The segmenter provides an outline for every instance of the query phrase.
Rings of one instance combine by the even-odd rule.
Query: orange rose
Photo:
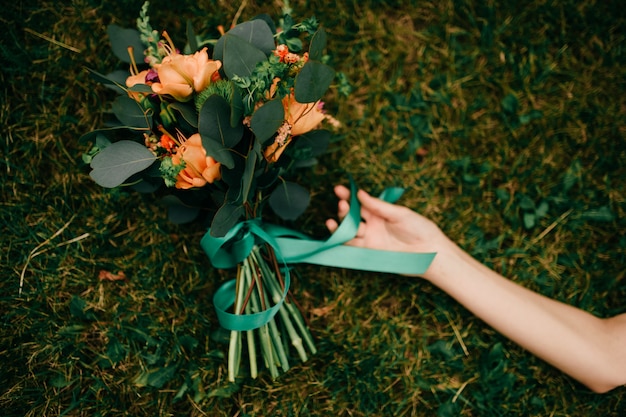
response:
[[[178,149],[175,155],[171,156],[173,165],[180,165],[182,160],[186,167],[179,172],[175,186],[180,189],[187,189],[195,187],[202,187],[208,183],[212,183],[221,178],[221,174],[220,170],[221,164],[211,157],[206,155],[206,151],[202,145],[200,134],[196,133],[187,139]]]
[[[158,74],[158,82],[152,82],[152,88],[155,93],[162,95],[168,94],[180,101],[186,101],[190,99],[194,91],[199,92],[203,90],[211,83],[212,79],[216,73],[221,67],[221,62],[208,59],[207,48],[204,48],[192,55],[182,55],[177,53],[173,53],[163,58],[162,63],[153,65]]]
[[[285,142],[281,144],[281,143],[276,141],[268,146],[264,151],[264,157],[268,162],[273,163],[277,161],[284,151],[289,143],[292,141],[289,137]]]
[[[305,104],[297,102],[293,93],[283,98],[282,102],[285,109],[286,120],[291,126],[291,136],[297,136],[306,133],[314,129],[323,121],[326,116],[321,110],[320,101]]]
[[[316,128],[327,116],[321,110],[321,106],[320,101],[313,103],[300,103],[296,101],[293,92],[282,99],[283,106],[285,111],[286,121],[278,131],[275,141],[264,150],[264,156],[267,161],[272,163],[277,161],[291,141],[291,137],[304,134]]]

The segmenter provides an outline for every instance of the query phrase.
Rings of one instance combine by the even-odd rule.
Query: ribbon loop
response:
[[[243,315],[228,313],[227,310],[234,304],[236,280],[232,280],[222,285],[214,295],[214,303],[220,323],[225,329],[243,331],[258,328],[270,321],[279,310],[287,295],[290,284],[288,263],[306,263],[376,272],[420,275],[427,271],[436,253],[412,253],[377,250],[344,245],[356,235],[361,220],[360,213],[360,205],[356,196],[356,186],[351,180],[350,210],[335,232],[325,241],[313,240],[299,232],[276,225],[264,224],[258,219],[248,220],[238,224],[224,238],[215,238],[207,232],[200,243],[216,268],[232,268],[244,260],[258,243],[267,244],[273,248],[277,258],[285,267],[285,284],[282,297],[275,305],[261,312]],[[399,188],[386,189],[380,197],[389,202],[395,202],[401,195],[403,190]]]

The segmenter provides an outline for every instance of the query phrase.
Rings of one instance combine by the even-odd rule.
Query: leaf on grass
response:
[[[535,213],[534,213],[527,212],[523,214],[523,222],[526,229],[530,229],[534,227],[536,222],[536,217]]]
[[[232,383],[225,386],[211,390],[207,395],[207,397],[212,397],[229,398],[240,390],[239,384]]]
[[[140,374],[134,379],[134,383],[139,386],[151,386],[155,388],[160,388],[173,378],[177,370],[177,366],[173,365],[169,366],[150,371],[145,371]]]
[[[156,160],[156,156],[149,151],[145,146],[133,141],[120,141],[111,144],[93,157],[91,164],[92,170],[90,176],[100,185],[107,188],[113,188],[120,185],[133,175],[138,173],[148,168]]]
[[[582,213],[582,219],[587,220],[602,222],[612,222],[615,217],[611,210],[608,206],[603,206],[597,209],[591,209],[586,211]]]

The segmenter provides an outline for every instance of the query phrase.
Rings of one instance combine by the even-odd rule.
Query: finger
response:
[[[350,196],[350,191],[347,187],[340,185],[338,185],[334,187],[334,189],[335,193],[339,199],[344,200],[349,200]]]
[[[379,199],[372,196],[363,190],[359,190],[357,195],[362,207],[362,216],[365,220],[372,215],[378,216],[384,219],[392,221],[398,220],[402,216],[404,212],[401,206],[398,206]]]
[[[349,212],[350,208],[348,202],[344,200],[340,200],[338,203],[338,216],[340,220],[343,220]]]
[[[337,229],[338,227],[338,223],[333,219],[329,219],[327,220],[326,220],[325,224],[330,233],[334,233]]]

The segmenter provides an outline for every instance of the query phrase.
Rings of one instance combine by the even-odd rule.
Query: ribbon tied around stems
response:
[[[222,327],[229,330],[244,331],[256,329],[267,323],[277,314],[287,295],[290,284],[289,264],[306,263],[374,272],[421,275],[427,270],[436,253],[412,253],[370,249],[343,245],[355,237],[361,220],[360,213],[360,205],[356,196],[356,185],[351,180],[350,210],[337,229],[327,240],[322,241],[314,240],[301,233],[278,225],[264,224],[258,219],[247,220],[238,224],[223,237],[218,238],[211,236],[209,230],[201,240],[201,245],[214,267],[222,269],[233,268],[247,257],[257,243],[265,243],[272,247],[278,260],[284,264],[285,277],[283,292],[279,301],[273,306],[263,311],[245,315],[229,313],[227,310],[234,304],[236,280],[231,280],[223,284],[214,295],[213,300],[219,322]],[[402,188],[388,188],[379,197],[388,202],[395,202],[402,194]]]

